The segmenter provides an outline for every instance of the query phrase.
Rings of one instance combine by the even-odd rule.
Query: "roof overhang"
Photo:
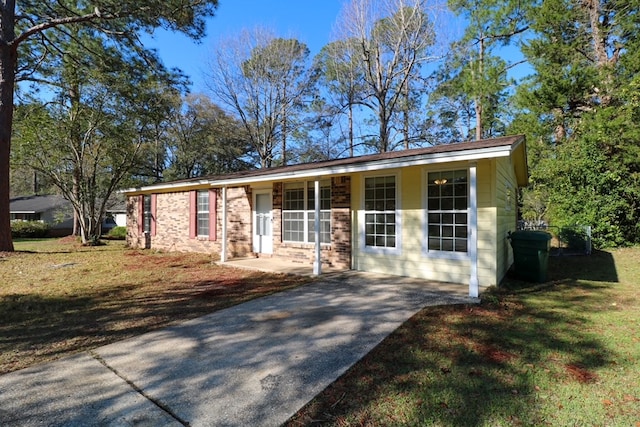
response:
[[[488,159],[511,158],[519,186],[526,186],[528,182],[528,173],[524,135],[514,139],[511,144],[456,150],[454,144],[451,150],[443,152],[423,153],[412,155],[401,155],[397,157],[367,160],[368,155],[361,158],[354,158],[354,161],[328,165],[309,163],[306,168],[294,167],[289,167],[259,170],[245,176],[224,176],[155,184],[138,188],[132,188],[120,191],[126,194],[132,195],[136,193],[165,192],[175,190],[185,190],[208,187],[215,187],[236,186],[266,182],[317,178],[414,166],[430,165],[459,162],[470,162]]]

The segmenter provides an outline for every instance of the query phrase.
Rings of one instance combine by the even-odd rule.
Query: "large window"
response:
[[[467,252],[468,226],[468,173],[466,169],[460,170],[428,173],[428,211],[427,215],[428,227],[428,249],[432,251]]]
[[[209,237],[210,226],[209,223],[210,216],[209,215],[209,190],[201,190],[197,192],[197,236],[202,237]]]
[[[396,181],[395,176],[385,176],[383,177],[375,177],[365,178],[364,210],[365,228],[365,246],[372,247],[395,248],[396,244]]]
[[[314,182],[301,182],[299,183],[287,183],[284,185],[283,204],[283,241],[288,242],[315,243],[315,189]],[[320,181],[320,243],[331,243],[331,194],[329,181]]]

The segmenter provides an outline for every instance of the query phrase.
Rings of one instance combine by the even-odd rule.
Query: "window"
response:
[[[143,200],[143,231],[148,234],[151,233],[152,214],[151,199],[151,195],[144,195]]]
[[[209,229],[210,231],[209,222],[209,190],[201,190],[197,192],[197,236],[202,237],[209,237]]]
[[[284,185],[283,198],[283,241],[288,242],[315,243],[315,186],[314,182],[301,182],[299,183],[288,183]],[[331,243],[331,194],[329,181],[320,181],[320,243]]]
[[[365,178],[364,212],[365,224],[365,246],[370,247],[396,248],[396,180],[395,176],[386,176],[384,177],[377,177]]]
[[[443,172],[428,172],[427,217],[428,225],[428,251],[467,252],[468,226],[468,170],[456,170]]]

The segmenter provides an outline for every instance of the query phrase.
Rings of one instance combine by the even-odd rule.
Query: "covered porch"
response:
[[[324,281],[339,282],[347,286],[365,283],[374,283],[381,286],[400,285],[404,288],[413,288],[422,292],[426,290],[430,292],[464,298],[469,298],[471,302],[478,302],[479,298],[470,298],[468,285],[464,284],[435,281],[409,277],[352,270],[347,270],[328,267],[323,267],[321,277],[315,274],[311,265],[294,262],[286,259],[262,257],[249,257],[245,258],[238,258],[216,263],[229,267],[246,269],[271,273],[286,274],[314,277]]]

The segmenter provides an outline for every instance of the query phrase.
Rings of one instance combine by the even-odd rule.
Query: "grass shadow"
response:
[[[510,289],[493,289],[481,304],[426,308],[408,321],[285,424],[289,427],[304,425],[433,425],[437,426],[566,425],[605,425],[624,413],[621,426],[640,415],[636,407],[640,397],[633,395],[634,379],[623,372],[638,371],[634,361],[640,354],[634,341],[633,317],[614,303],[620,301],[629,306],[638,306],[638,301],[626,299],[617,288],[618,277],[613,255],[599,251],[591,257],[568,257],[551,260],[549,283],[541,284],[509,283]],[[619,396],[620,405],[602,404],[616,400],[610,396]],[[603,326],[603,318],[607,321],[607,330]]]

